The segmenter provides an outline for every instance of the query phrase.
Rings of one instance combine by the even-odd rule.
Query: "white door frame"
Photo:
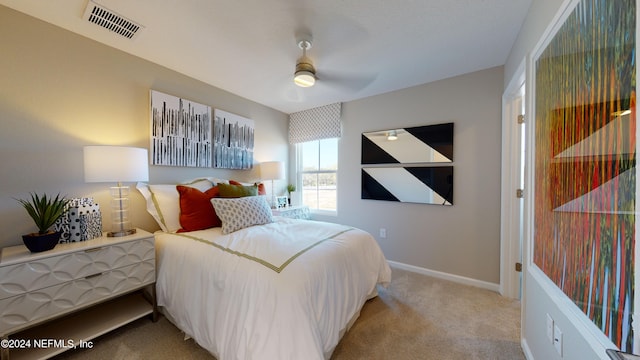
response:
[[[510,81],[502,97],[502,129],[501,184],[501,227],[500,232],[501,242],[500,291],[501,295],[520,300],[522,287],[522,272],[516,272],[515,267],[516,262],[523,263],[521,256],[521,248],[522,244],[520,240],[521,208],[522,199],[516,198],[516,190],[520,188],[521,146],[520,126],[517,122],[517,117],[522,113],[523,103],[525,99],[525,61],[523,60]]]

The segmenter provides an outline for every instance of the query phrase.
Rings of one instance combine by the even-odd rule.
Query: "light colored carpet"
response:
[[[503,297],[491,291],[450,282],[394,268],[392,281],[388,288],[379,288],[379,296],[365,303],[360,317],[338,345],[331,360],[374,359],[421,359],[460,359],[521,360],[525,358],[520,346],[520,303]],[[94,340],[94,349],[69,352],[60,355],[55,359],[160,359],[216,359],[192,340],[183,340],[183,334],[162,316],[156,324],[144,318]]]

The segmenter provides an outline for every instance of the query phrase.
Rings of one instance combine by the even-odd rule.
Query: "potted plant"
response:
[[[53,249],[58,242],[61,235],[60,231],[56,232],[50,229],[59,218],[63,215],[70,200],[60,196],[59,194],[54,197],[45,194],[41,195],[30,193],[31,198],[27,200],[20,199],[16,199],[23,206],[38,228],[38,232],[27,234],[22,236],[25,246],[32,252],[39,252]]]
[[[290,207],[291,205],[291,193],[296,191],[296,186],[293,184],[288,184],[286,188],[288,193],[288,203]]]

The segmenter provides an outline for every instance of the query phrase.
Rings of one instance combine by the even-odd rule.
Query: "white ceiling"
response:
[[[289,113],[337,102],[345,102],[504,64],[532,0],[225,0],[95,0],[98,4],[145,27],[135,39],[129,40],[82,19],[88,0],[0,0],[6,6],[197,79],[211,85],[278,110]],[[298,88],[292,81],[296,61],[301,55],[296,39],[304,33],[312,35],[313,46],[308,54],[316,65],[318,81],[313,88]]]

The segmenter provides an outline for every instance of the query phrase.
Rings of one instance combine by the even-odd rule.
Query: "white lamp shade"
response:
[[[280,161],[273,161],[267,162],[260,163],[260,176],[262,180],[277,180],[285,178],[285,169],[284,162]]]
[[[85,182],[123,182],[148,181],[148,157],[147,149],[131,147],[113,146],[84,146],[84,168]]]

